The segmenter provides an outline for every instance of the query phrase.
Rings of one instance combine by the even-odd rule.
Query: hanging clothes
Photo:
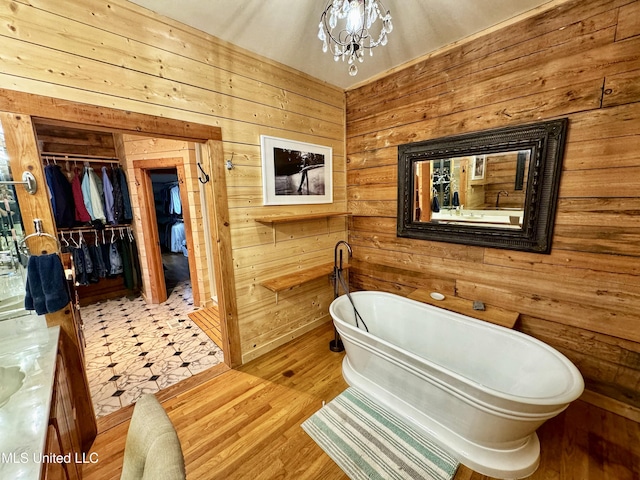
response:
[[[171,187],[169,191],[169,214],[182,215],[182,207],[180,195],[179,186],[175,185],[176,186]]]
[[[118,242],[119,249],[122,255],[122,263],[123,269],[124,285],[127,289],[131,290],[139,288],[142,284],[140,266],[137,248],[135,240],[130,230],[128,230],[122,241]]]
[[[74,198],[75,214],[75,221],[79,223],[86,223],[91,222],[91,216],[87,210],[84,202],[81,184],[80,175],[80,169],[75,167],[74,172],[74,177],[71,183],[73,198]]]
[[[184,224],[182,221],[178,221],[172,225],[171,230],[171,234],[170,236],[171,240],[170,251],[176,253],[181,253],[185,254],[186,250],[186,237],[185,233]]]
[[[75,206],[73,192],[70,183],[58,165],[47,165],[45,168],[45,177],[49,189],[52,207],[56,224],[59,228],[70,228],[74,226],[75,216]]]
[[[117,275],[123,273],[123,269],[122,258],[117,246],[116,243],[111,243],[109,251],[110,271],[110,275]]]
[[[81,238],[79,246],[71,249],[72,259],[73,259],[77,284],[85,286],[91,283],[97,283],[100,279],[98,270],[93,266],[96,262],[95,258],[91,255],[90,247]]]
[[[84,286],[89,285],[89,276],[86,270],[85,263],[85,256],[82,248],[78,247],[71,249],[72,258],[74,265],[75,277],[76,281],[76,285]]]
[[[114,204],[113,189],[109,175],[107,171],[107,167],[102,166],[102,171],[103,192],[104,198],[104,210],[107,222],[110,224],[115,224],[114,215]]]
[[[84,170],[84,174],[81,185],[85,206],[93,221],[97,220],[103,223],[107,222],[103,206],[103,186],[101,181],[94,171],[92,167],[87,166]]]
[[[83,255],[85,258],[84,263],[85,261],[85,266],[87,273],[89,273],[93,272],[93,262],[90,256],[88,248],[86,244],[83,240],[81,240],[79,249],[82,251]]]
[[[128,241],[123,240],[119,242],[120,249],[119,249],[122,255],[122,264],[123,270],[124,284],[125,288],[129,289],[133,289],[134,283],[133,269],[133,265],[131,255],[131,251],[129,247]]]
[[[100,249],[103,263],[105,267],[106,275],[111,277],[111,267],[110,256],[111,244],[107,243],[100,244]]]
[[[120,181],[120,176],[117,168],[111,168],[111,182],[113,190],[113,215],[115,224],[120,224],[124,222],[124,200],[121,186]]]
[[[131,204],[128,186],[126,177],[124,171],[121,167],[118,167],[118,172],[121,190],[123,199],[124,221],[128,223],[133,219]]]
[[[107,272],[102,255],[102,253],[99,246],[94,245],[96,244],[92,244],[87,246],[89,253],[93,266],[93,277],[98,281],[103,278],[107,277]]]
[[[138,289],[142,287],[142,272],[141,270],[136,240],[131,233],[130,236],[129,247],[131,251],[132,263],[134,272],[133,277],[134,283],[133,288]]]

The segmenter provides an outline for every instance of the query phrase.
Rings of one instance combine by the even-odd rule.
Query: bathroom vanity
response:
[[[72,397],[70,379],[60,347],[61,327],[47,327],[44,317],[27,315],[0,323],[0,375],[5,375],[0,391],[0,460],[0,478],[41,479],[80,479],[83,456]],[[14,386],[8,391],[3,386]]]

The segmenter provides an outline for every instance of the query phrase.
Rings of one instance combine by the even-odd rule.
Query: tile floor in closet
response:
[[[140,297],[123,297],[82,307],[81,312],[85,327],[85,363],[96,416],[102,417],[133,403],[144,393],[154,393],[222,362],[224,352],[186,315],[194,310],[190,280],[174,276],[181,270],[168,268],[165,272],[170,293],[167,301],[159,305],[148,304]],[[173,257],[170,261],[182,261]]]

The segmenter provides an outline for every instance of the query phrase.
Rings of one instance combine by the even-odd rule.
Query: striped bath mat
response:
[[[347,388],[344,392],[327,404],[303,423],[302,427],[311,437],[341,468],[352,480],[369,479],[390,480],[395,479],[452,480],[459,465],[456,460],[406,422],[374,402],[355,388]]]

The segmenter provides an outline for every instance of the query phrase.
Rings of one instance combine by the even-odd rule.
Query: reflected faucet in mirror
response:
[[[502,190],[497,193],[496,201],[495,206],[497,210],[499,207],[500,195],[509,196],[509,192],[506,191],[506,190]]]

